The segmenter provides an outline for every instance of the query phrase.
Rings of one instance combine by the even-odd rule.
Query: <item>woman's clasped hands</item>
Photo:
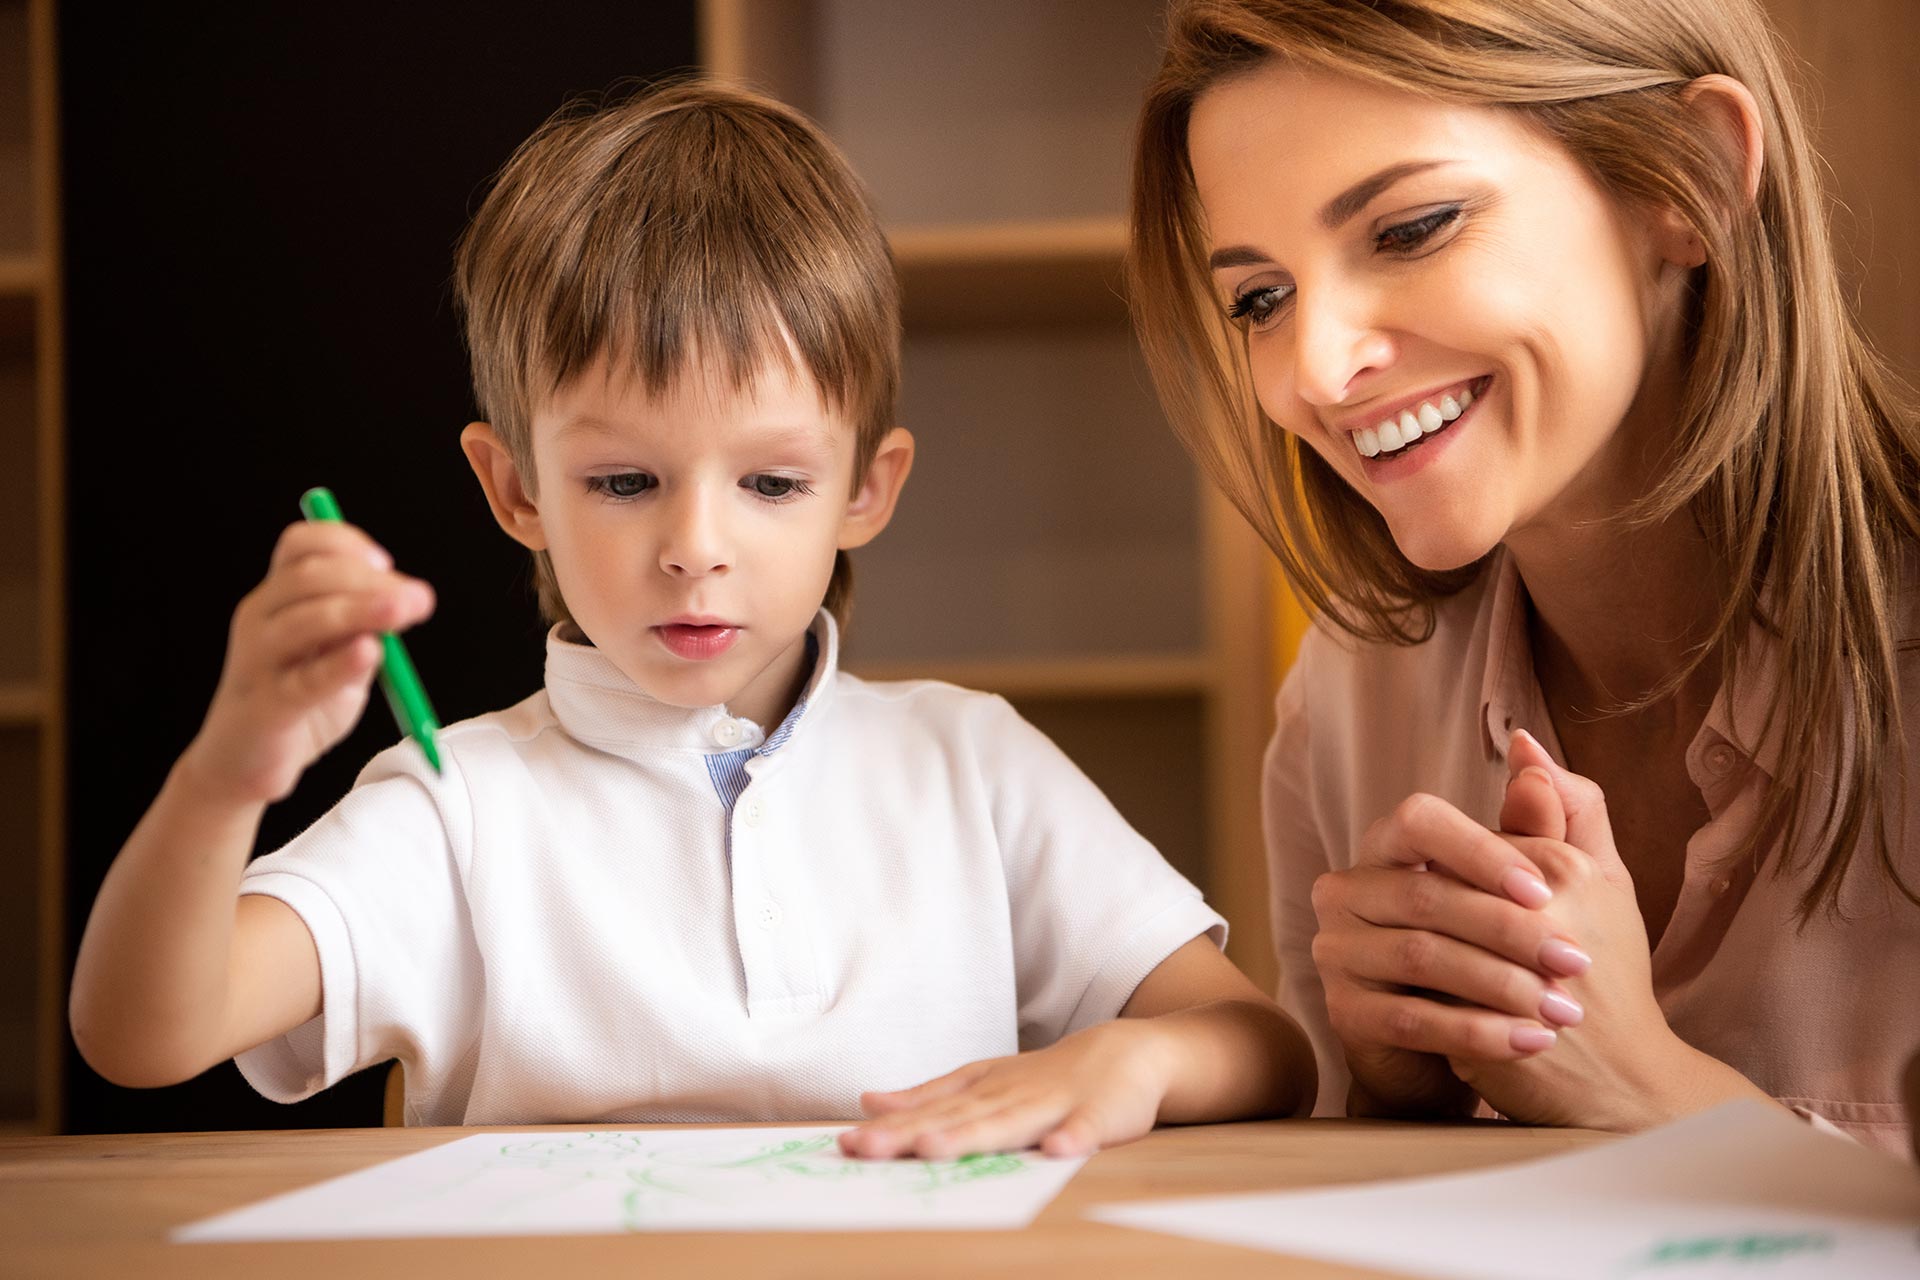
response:
[[[1313,889],[1319,928],[1313,944],[1332,1027],[1342,1040],[1353,1079],[1350,1113],[1385,1115],[1465,1114],[1479,1098],[1514,1120],[1632,1131],[1728,1097],[1757,1092],[1737,1073],[1684,1044],[1669,1028],[1653,994],[1649,942],[1630,876],[1617,851],[1599,786],[1558,766],[1531,736],[1516,730],[1509,749],[1509,781],[1497,833],[1487,829],[1444,800],[1416,794],[1367,830],[1352,868],[1323,875]]]

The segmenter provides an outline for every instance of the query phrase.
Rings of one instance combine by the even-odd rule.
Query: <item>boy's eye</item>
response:
[[[1437,233],[1457,220],[1463,211],[1460,205],[1450,205],[1414,219],[1387,227],[1376,236],[1376,247],[1383,251],[1404,254],[1418,250]]]
[[[742,481],[742,486],[750,489],[760,497],[776,501],[811,492],[801,480],[791,477],[762,474],[749,477]]]
[[[636,497],[652,488],[657,487],[658,482],[656,478],[646,473],[633,472],[594,476],[588,479],[588,488],[615,498],[629,498]]]

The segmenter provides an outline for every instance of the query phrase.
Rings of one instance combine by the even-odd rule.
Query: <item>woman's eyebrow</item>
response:
[[[1387,167],[1354,184],[1328,202],[1319,213],[1320,222],[1329,231],[1337,230],[1362,210],[1375,198],[1395,184],[1411,176],[1455,163],[1451,160],[1432,159],[1401,162]],[[1221,248],[1211,253],[1208,263],[1210,272],[1230,267],[1261,265],[1272,261],[1268,254],[1252,246],[1235,245]]]
[[[1396,183],[1411,176],[1453,163],[1453,161],[1433,159],[1402,162],[1385,168],[1353,185],[1327,203],[1320,212],[1320,222],[1329,230],[1336,230],[1358,213],[1377,196]]]

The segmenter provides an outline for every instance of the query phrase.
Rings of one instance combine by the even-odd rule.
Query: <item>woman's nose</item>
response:
[[[1317,407],[1330,407],[1347,401],[1360,390],[1357,386],[1368,374],[1389,368],[1396,356],[1395,344],[1387,332],[1373,320],[1360,299],[1330,299],[1323,294],[1317,300],[1296,296],[1293,320],[1295,390],[1300,398]]]

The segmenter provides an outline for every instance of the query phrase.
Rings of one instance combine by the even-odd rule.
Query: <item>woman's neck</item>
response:
[[[1632,529],[1613,524],[1531,531],[1508,542],[1531,602],[1529,630],[1537,676],[1550,707],[1590,717],[1649,696],[1678,669],[1693,662],[1701,646],[1711,640],[1726,589],[1724,573],[1706,541],[1684,511],[1651,528]],[[1720,681],[1719,663],[1711,659],[1700,663],[1670,698],[1679,720],[1697,723],[1709,705]]]

